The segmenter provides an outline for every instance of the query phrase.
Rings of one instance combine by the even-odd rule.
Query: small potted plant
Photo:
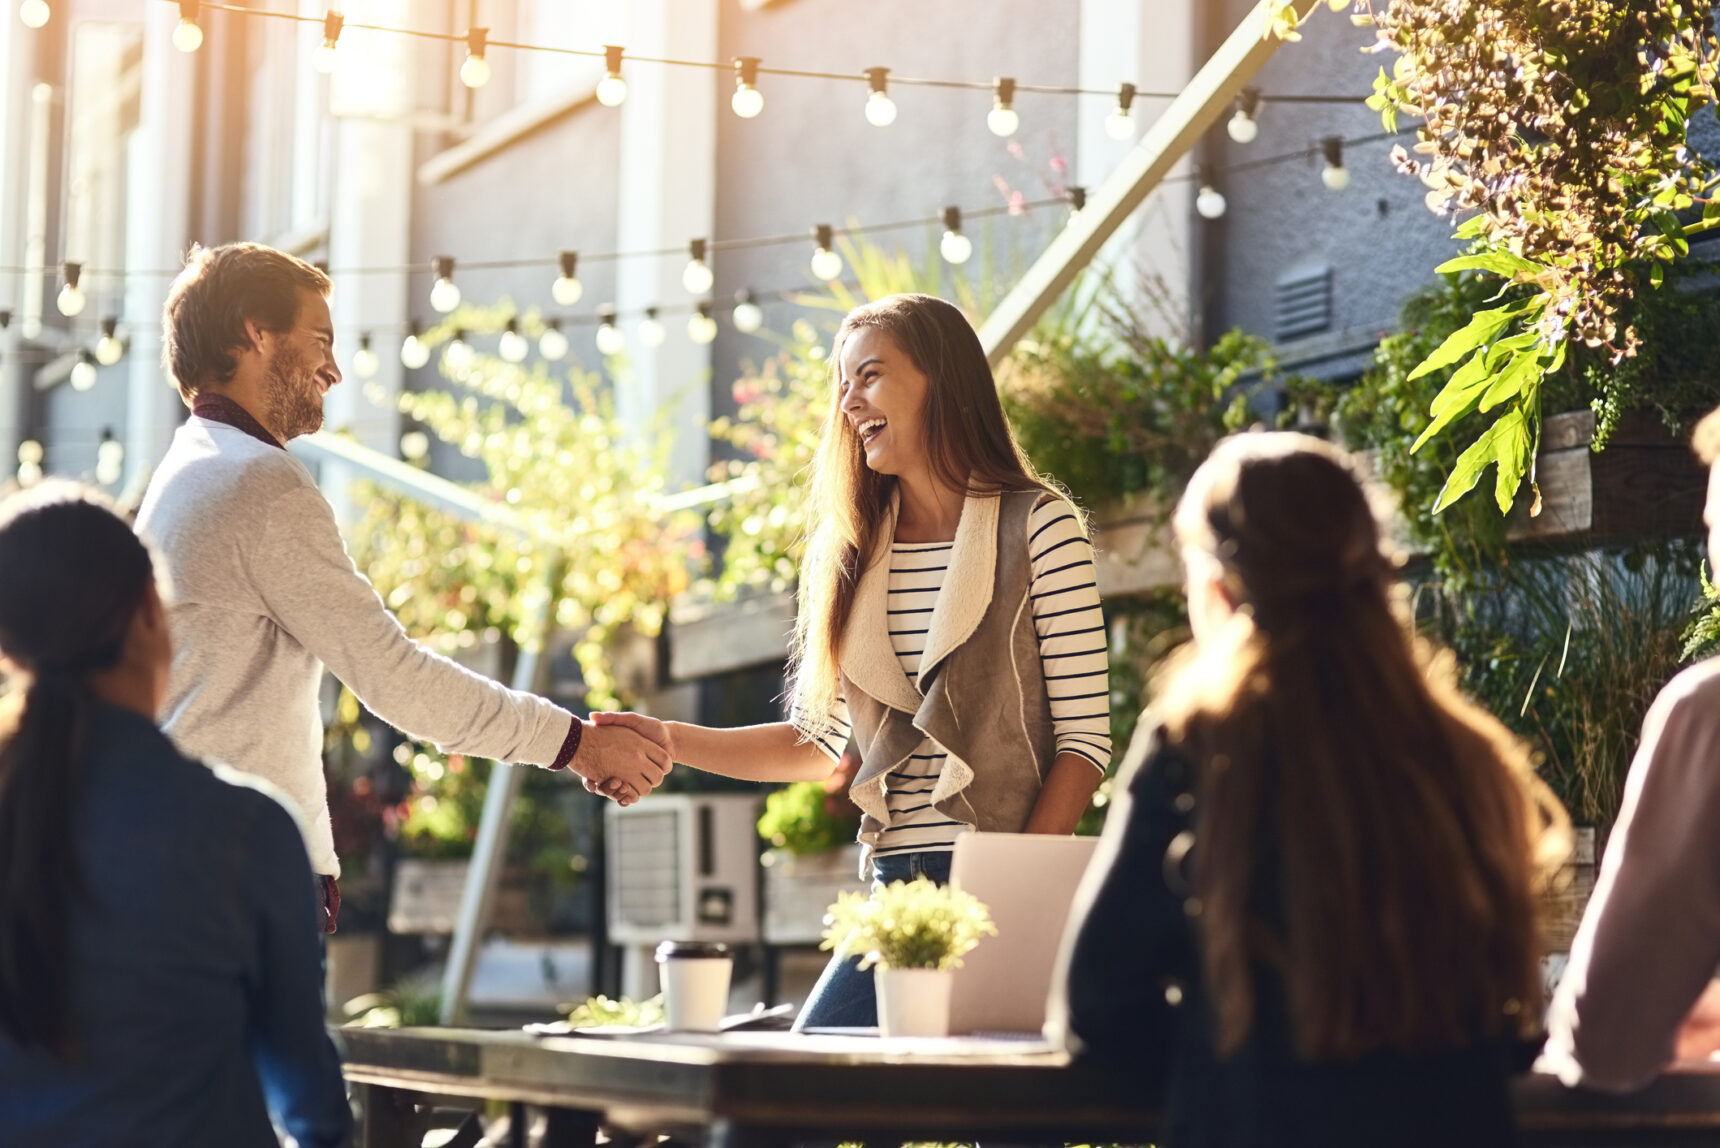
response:
[[[847,786],[858,766],[858,755],[846,754],[827,780],[793,783],[770,793],[757,824],[759,834],[769,847],[760,860],[764,867],[764,901],[763,940],[772,945],[813,944],[820,939],[820,922],[827,905],[843,892],[867,889],[867,883],[859,877],[860,851],[856,838],[861,816],[847,795]]]
[[[923,877],[910,882],[895,882],[872,894],[844,893],[830,907],[821,947],[847,955],[862,955],[862,967],[876,967],[879,1025],[882,1036],[943,1036],[948,1034],[952,972],[984,936],[997,934],[987,908],[972,895]]]

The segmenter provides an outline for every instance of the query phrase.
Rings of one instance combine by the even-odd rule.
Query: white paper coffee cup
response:
[[[665,1012],[665,1032],[716,1032],[726,1012],[733,959],[727,945],[712,943],[664,941],[656,949],[656,959],[660,966]]]

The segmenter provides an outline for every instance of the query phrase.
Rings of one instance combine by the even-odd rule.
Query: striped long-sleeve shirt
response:
[[[1056,754],[1079,754],[1102,773],[1110,761],[1107,642],[1096,583],[1093,549],[1067,502],[1049,498],[1031,512],[1027,529],[1032,574],[1029,596],[1050,703]],[[873,847],[874,854],[952,850],[957,836],[974,828],[970,823],[952,820],[932,806],[930,797],[944,764],[947,751],[929,736],[886,780],[889,824]],[[916,684],[928,628],[944,579],[953,543],[893,543],[890,558],[888,621],[893,647],[910,682]],[[840,702],[832,716],[834,728],[817,741],[833,759],[839,756],[852,730],[846,705]]]

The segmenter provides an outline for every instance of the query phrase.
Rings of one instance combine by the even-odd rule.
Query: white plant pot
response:
[[[948,1035],[953,972],[949,970],[918,968],[902,969],[878,969],[875,979],[880,1033],[884,1037],[940,1037]]]

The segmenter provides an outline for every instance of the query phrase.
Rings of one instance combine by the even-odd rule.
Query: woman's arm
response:
[[[1073,834],[1103,776],[1090,759],[1073,752],[1059,753],[1045,779],[1038,798],[1025,826],[1025,832],[1055,835]]]
[[[598,725],[626,725],[649,739],[667,747],[673,761],[713,774],[752,781],[773,782],[818,781],[829,776],[834,760],[818,741],[804,741],[795,726],[786,722],[722,729],[675,721],[666,722],[636,713],[594,713],[591,720]]]

